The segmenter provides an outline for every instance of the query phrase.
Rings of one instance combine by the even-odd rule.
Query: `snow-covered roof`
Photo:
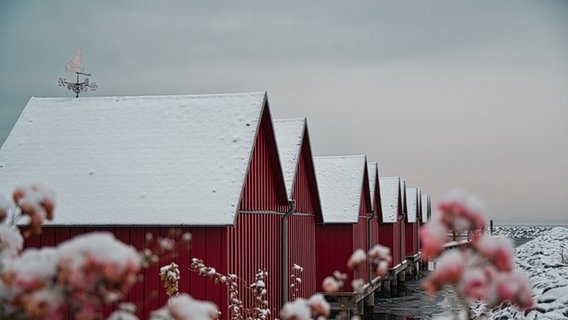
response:
[[[415,188],[406,188],[407,210],[407,222],[410,223],[414,223],[416,222],[418,211],[417,213],[418,207],[418,190]]]
[[[234,223],[262,113],[267,102],[266,92],[234,94],[126,97],[68,98],[31,98],[0,151],[0,193],[9,194],[16,185],[38,182],[56,191],[58,199],[54,224],[80,225],[230,225]]]
[[[352,155],[350,156],[319,156],[314,158],[315,169],[322,208],[323,223],[357,223],[358,220],[366,168],[366,155]]]
[[[398,218],[400,190],[400,177],[380,177],[379,181],[380,185],[380,192],[382,208],[382,221],[385,223],[396,223]]]
[[[422,194],[421,198],[421,202],[422,210],[421,219],[422,223],[427,223],[429,218],[431,215],[431,201],[430,196],[426,194]]]
[[[283,171],[286,187],[288,197],[291,198],[294,186],[294,181],[300,155],[302,143],[304,136],[304,132],[306,125],[306,118],[296,118],[294,119],[278,119],[274,121],[277,144]]]
[[[377,212],[375,200],[376,202],[375,195],[376,184],[378,181],[378,166],[377,162],[369,162],[368,165],[369,184],[370,190],[370,195],[372,203],[372,208]]]

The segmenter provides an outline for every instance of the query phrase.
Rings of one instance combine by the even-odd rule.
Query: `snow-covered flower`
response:
[[[329,318],[331,308],[329,304],[325,299],[325,298],[322,294],[318,293],[316,293],[310,297],[308,301],[308,305],[310,306],[313,319],[317,319],[319,317]]]
[[[524,309],[532,308],[534,305],[534,301],[532,295],[531,286],[528,278],[525,273],[515,271],[508,273],[499,273],[495,278],[495,291],[496,291],[498,300],[490,301],[495,305],[501,304],[503,302],[509,302],[518,306],[519,308]]]
[[[390,251],[390,248],[377,244],[369,250],[369,259],[371,263],[374,274],[380,276],[385,276],[388,272],[388,266],[392,263],[392,259]]]
[[[297,264],[293,264],[292,270],[300,272],[303,272],[303,267],[301,267],[301,266]]]
[[[343,286],[343,282],[339,280],[334,277],[328,276],[322,281],[322,288],[324,292],[330,293],[337,292],[341,290]]]
[[[466,268],[463,273],[463,275],[460,280],[458,286],[459,291],[462,292],[465,297],[474,300],[485,299],[490,289],[491,278],[490,277],[491,273],[487,272],[484,268]]]
[[[351,285],[353,289],[353,290],[358,291],[362,289],[365,283],[365,281],[364,280],[360,278],[355,278],[357,279],[352,280]]]
[[[137,309],[135,305],[131,303],[121,303],[118,309],[112,312],[106,320],[139,320],[139,318],[135,315],[136,309]]]
[[[484,228],[486,223],[486,215],[487,209],[482,200],[460,188],[455,188],[457,189],[450,190],[443,198],[438,207],[442,215],[441,217],[442,221],[451,229],[455,231],[474,230],[480,230]]]
[[[5,224],[0,224],[0,271],[5,262],[4,259],[8,259],[10,260],[16,257],[23,248],[23,238],[19,230],[12,226]]]
[[[465,261],[464,256],[459,250],[450,250],[443,253],[439,259],[437,264],[437,268],[432,273],[423,283],[423,286],[431,296],[441,289],[444,284],[456,284],[460,279],[465,267]]]
[[[492,237],[488,235],[482,235],[474,244],[478,252],[490,260],[499,271],[511,271],[513,268],[513,243],[511,239],[503,237]]]
[[[294,301],[286,303],[282,308],[280,312],[280,318],[283,320],[307,320],[311,319],[311,311],[309,306],[308,301],[302,298],[299,298]]]
[[[170,298],[165,306],[151,313],[149,318],[152,320],[208,320],[217,319],[219,316],[218,309],[216,305],[210,302],[197,300],[184,293]]]
[[[357,268],[366,261],[366,252],[361,249],[356,249],[351,256],[347,263],[347,267],[352,270],[356,269]]]
[[[422,245],[422,257],[427,260],[436,257],[442,250],[442,246],[446,243],[447,239],[447,229],[441,222],[435,219],[428,223],[423,227],[420,228],[420,237]]]

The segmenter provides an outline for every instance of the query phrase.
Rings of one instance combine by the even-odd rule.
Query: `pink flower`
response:
[[[475,230],[480,230],[484,228],[486,223],[485,215],[486,208],[482,201],[477,197],[468,193],[461,189],[454,189],[447,193],[438,207],[442,215],[441,221],[454,231]]]
[[[358,249],[353,252],[353,253],[347,263],[347,267],[352,270],[357,269],[360,265],[364,263],[367,257],[365,253],[362,249]]]
[[[150,318],[153,319],[168,319],[201,320],[208,320],[217,319],[219,316],[216,305],[207,301],[201,301],[194,299],[187,294],[185,293],[172,297],[165,306],[151,313]]]
[[[445,284],[454,284],[458,282],[464,270],[465,266],[464,260],[465,262],[464,255],[460,251],[456,249],[452,249],[445,252],[441,255],[438,261],[437,265],[437,269],[432,273],[431,278],[435,281]]]
[[[337,292],[341,290],[343,286],[343,282],[333,277],[329,276],[322,281],[322,288],[324,292],[330,293]]]
[[[534,307],[534,301],[532,295],[531,286],[528,278],[525,273],[515,271],[510,273],[500,273],[496,278],[495,283],[496,292],[500,301],[494,301],[495,306],[503,302],[510,302],[522,309],[529,309]]]
[[[500,271],[511,271],[513,268],[513,244],[511,239],[503,237],[493,237],[486,235],[482,235],[474,244],[479,253],[489,259],[492,264]]]
[[[446,284],[457,284],[465,269],[464,256],[458,249],[453,249],[443,253],[438,260],[437,267],[427,279],[421,284],[431,295],[434,294]]]
[[[422,246],[422,258],[426,260],[437,257],[442,250],[442,246],[446,243],[447,237],[447,229],[437,220],[432,220],[420,229],[420,235]]]
[[[463,295],[466,297],[474,299],[484,299],[487,295],[487,291],[490,289],[488,275],[483,269],[477,268],[467,268],[464,272],[461,280],[459,286],[459,288]]]

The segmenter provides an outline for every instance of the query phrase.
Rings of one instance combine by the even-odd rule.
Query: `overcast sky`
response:
[[[184,94],[267,91],[274,118],[307,117],[315,155],[366,154],[370,160],[379,162],[381,176],[400,175],[412,187],[420,188],[437,202],[448,189],[459,185],[486,200],[492,218],[498,223],[568,223],[568,2],[563,0],[535,1],[482,0],[468,1],[230,1],[100,1],[0,0],[0,144],[4,141],[30,96],[73,96],[71,92],[57,86],[58,76],[73,79],[74,75],[65,72],[63,65],[73,57],[74,48],[83,48],[86,69],[100,88],[83,96]]]

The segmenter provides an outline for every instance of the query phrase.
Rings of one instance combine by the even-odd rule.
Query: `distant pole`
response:
[[[490,233],[492,236],[494,231],[493,224],[493,220],[490,220]]]

